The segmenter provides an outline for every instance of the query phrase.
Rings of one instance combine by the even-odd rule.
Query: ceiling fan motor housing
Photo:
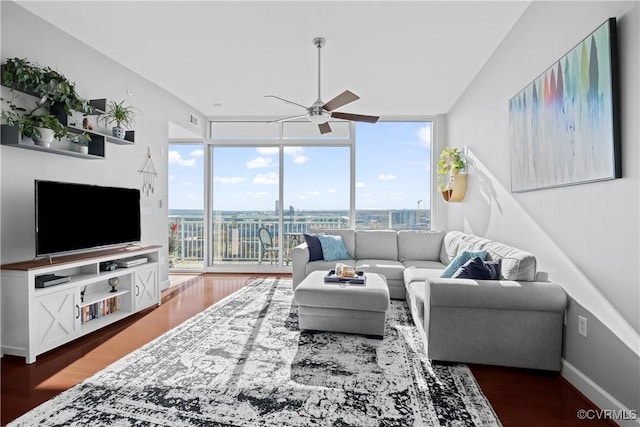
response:
[[[307,108],[300,104],[274,95],[265,95],[268,97],[273,97],[288,103],[296,105],[305,108],[307,112],[306,117],[313,123],[318,125],[321,135],[332,131],[328,121],[331,117],[344,120],[359,121],[371,123],[376,123],[379,117],[348,113],[334,112],[335,109],[359,99],[357,95],[347,90],[326,103],[321,100],[321,64],[320,49],[326,44],[326,40],[322,37],[317,37],[312,40],[318,51],[318,97],[316,101],[313,105]],[[295,116],[275,121],[277,122],[294,120],[305,116]]]

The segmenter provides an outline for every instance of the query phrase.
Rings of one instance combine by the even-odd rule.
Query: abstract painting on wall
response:
[[[618,178],[622,177],[621,170],[619,104],[617,65],[616,18],[610,18],[509,101],[509,120],[511,147],[511,192],[518,192]]]

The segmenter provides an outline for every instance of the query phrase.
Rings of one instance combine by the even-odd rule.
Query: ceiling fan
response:
[[[327,41],[321,37],[313,38],[314,45],[318,48],[318,98],[310,107],[273,95],[267,95],[264,97],[272,97],[303,108],[307,111],[305,114],[285,118],[273,121],[272,123],[293,120],[306,117],[312,122],[318,124],[321,135],[332,131],[328,121],[331,118],[372,123],[376,123],[380,117],[333,111],[336,109],[354,101],[360,98],[349,90],[345,91],[326,103],[321,100],[321,81],[320,77],[321,71],[321,49]]]

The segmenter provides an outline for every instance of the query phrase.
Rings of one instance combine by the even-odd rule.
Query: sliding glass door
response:
[[[262,147],[214,147],[211,151],[212,177],[211,243],[210,266],[278,265],[280,261],[280,246],[281,236],[279,224],[279,195],[280,181],[278,148]]]
[[[314,230],[349,228],[350,222],[350,147],[305,147],[284,147],[284,181],[283,228],[285,263],[290,261],[289,253],[291,248],[304,241],[303,234]]]

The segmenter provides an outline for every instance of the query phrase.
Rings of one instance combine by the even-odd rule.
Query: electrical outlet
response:
[[[578,333],[584,337],[586,338],[587,336],[587,318],[584,317],[579,315],[578,318]]]

